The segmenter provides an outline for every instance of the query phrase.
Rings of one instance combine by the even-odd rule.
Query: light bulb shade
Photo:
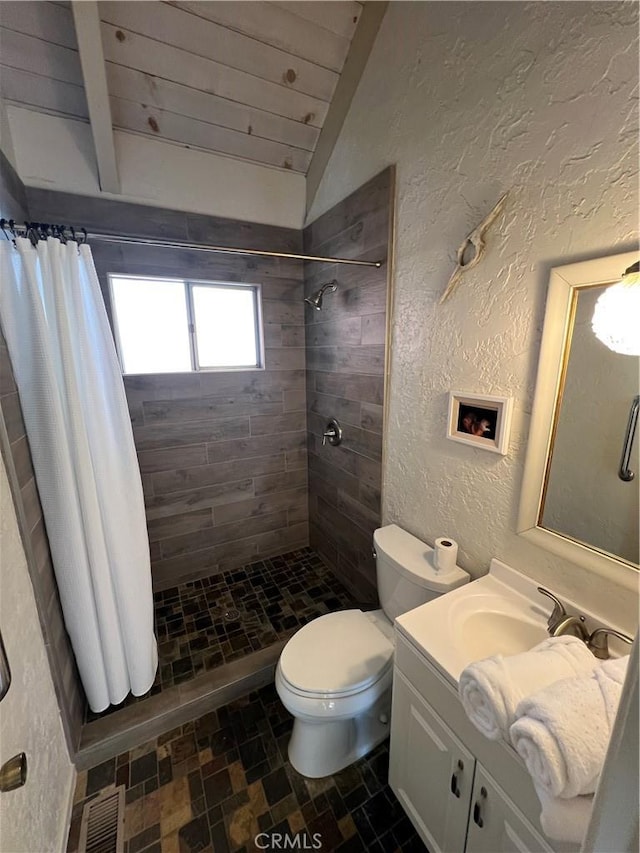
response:
[[[592,329],[597,338],[611,350],[625,355],[640,356],[640,273],[634,272],[625,275],[622,281],[607,288],[597,300],[592,320]]]

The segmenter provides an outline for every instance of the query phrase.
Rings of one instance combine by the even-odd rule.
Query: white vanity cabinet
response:
[[[394,673],[390,773],[390,784],[409,816],[432,853],[464,850],[473,782],[475,758],[424,701],[397,668]]]
[[[469,722],[454,690],[428,661],[396,629],[396,650],[394,674],[390,756],[390,785],[431,853],[549,853],[579,849],[573,845],[552,846],[543,838],[538,821],[540,808],[529,776],[515,753],[503,745],[487,741]]]

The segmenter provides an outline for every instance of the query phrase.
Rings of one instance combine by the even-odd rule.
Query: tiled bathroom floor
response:
[[[320,780],[308,780],[296,773],[287,760],[287,746],[293,721],[279,701],[273,684],[247,696],[79,775],[67,853],[76,853],[83,805],[91,797],[116,785],[126,785],[125,853],[246,853],[260,849],[313,849],[313,833],[321,833],[322,851],[388,853],[426,850],[387,784],[389,746],[385,742],[370,755],[336,775]],[[276,843],[276,833],[290,836],[288,848]],[[307,833],[296,845],[291,847],[295,833]],[[270,834],[254,841],[259,832]]]
[[[317,616],[354,605],[352,597],[313,550],[307,548],[254,563],[241,569],[190,582],[154,594],[156,634],[158,639],[159,665],[154,685],[145,697],[131,697],[99,715],[87,710],[86,721],[90,722],[209,670],[287,638],[301,626]]]

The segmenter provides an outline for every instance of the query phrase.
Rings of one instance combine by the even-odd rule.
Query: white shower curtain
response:
[[[89,705],[95,713],[122,701],[130,691],[137,696],[150,690],[157,666],[149,551],[142,488],[122,378],[89,246],[49,238],[33,247],[28,239],[17,238],[15,247],[8,242],[0,243],[0,319],[10,354],[23,411],[64,615]]]

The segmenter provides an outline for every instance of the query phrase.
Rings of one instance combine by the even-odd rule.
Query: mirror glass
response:
[[[629,467],[636,474],[630,482],[620,479],[619,472],[624,441],[631,406],[639,392],[640,358],[613,352],[596,338],[591,326],[596,301],[608,285],[574,287],[572,308],[563,357],[563,373],[555,409],[555,418],[538,521],[540,527],[609,554],[636,566],[640,561],[640,478],[638,446],[640,436],[636,435]]]

